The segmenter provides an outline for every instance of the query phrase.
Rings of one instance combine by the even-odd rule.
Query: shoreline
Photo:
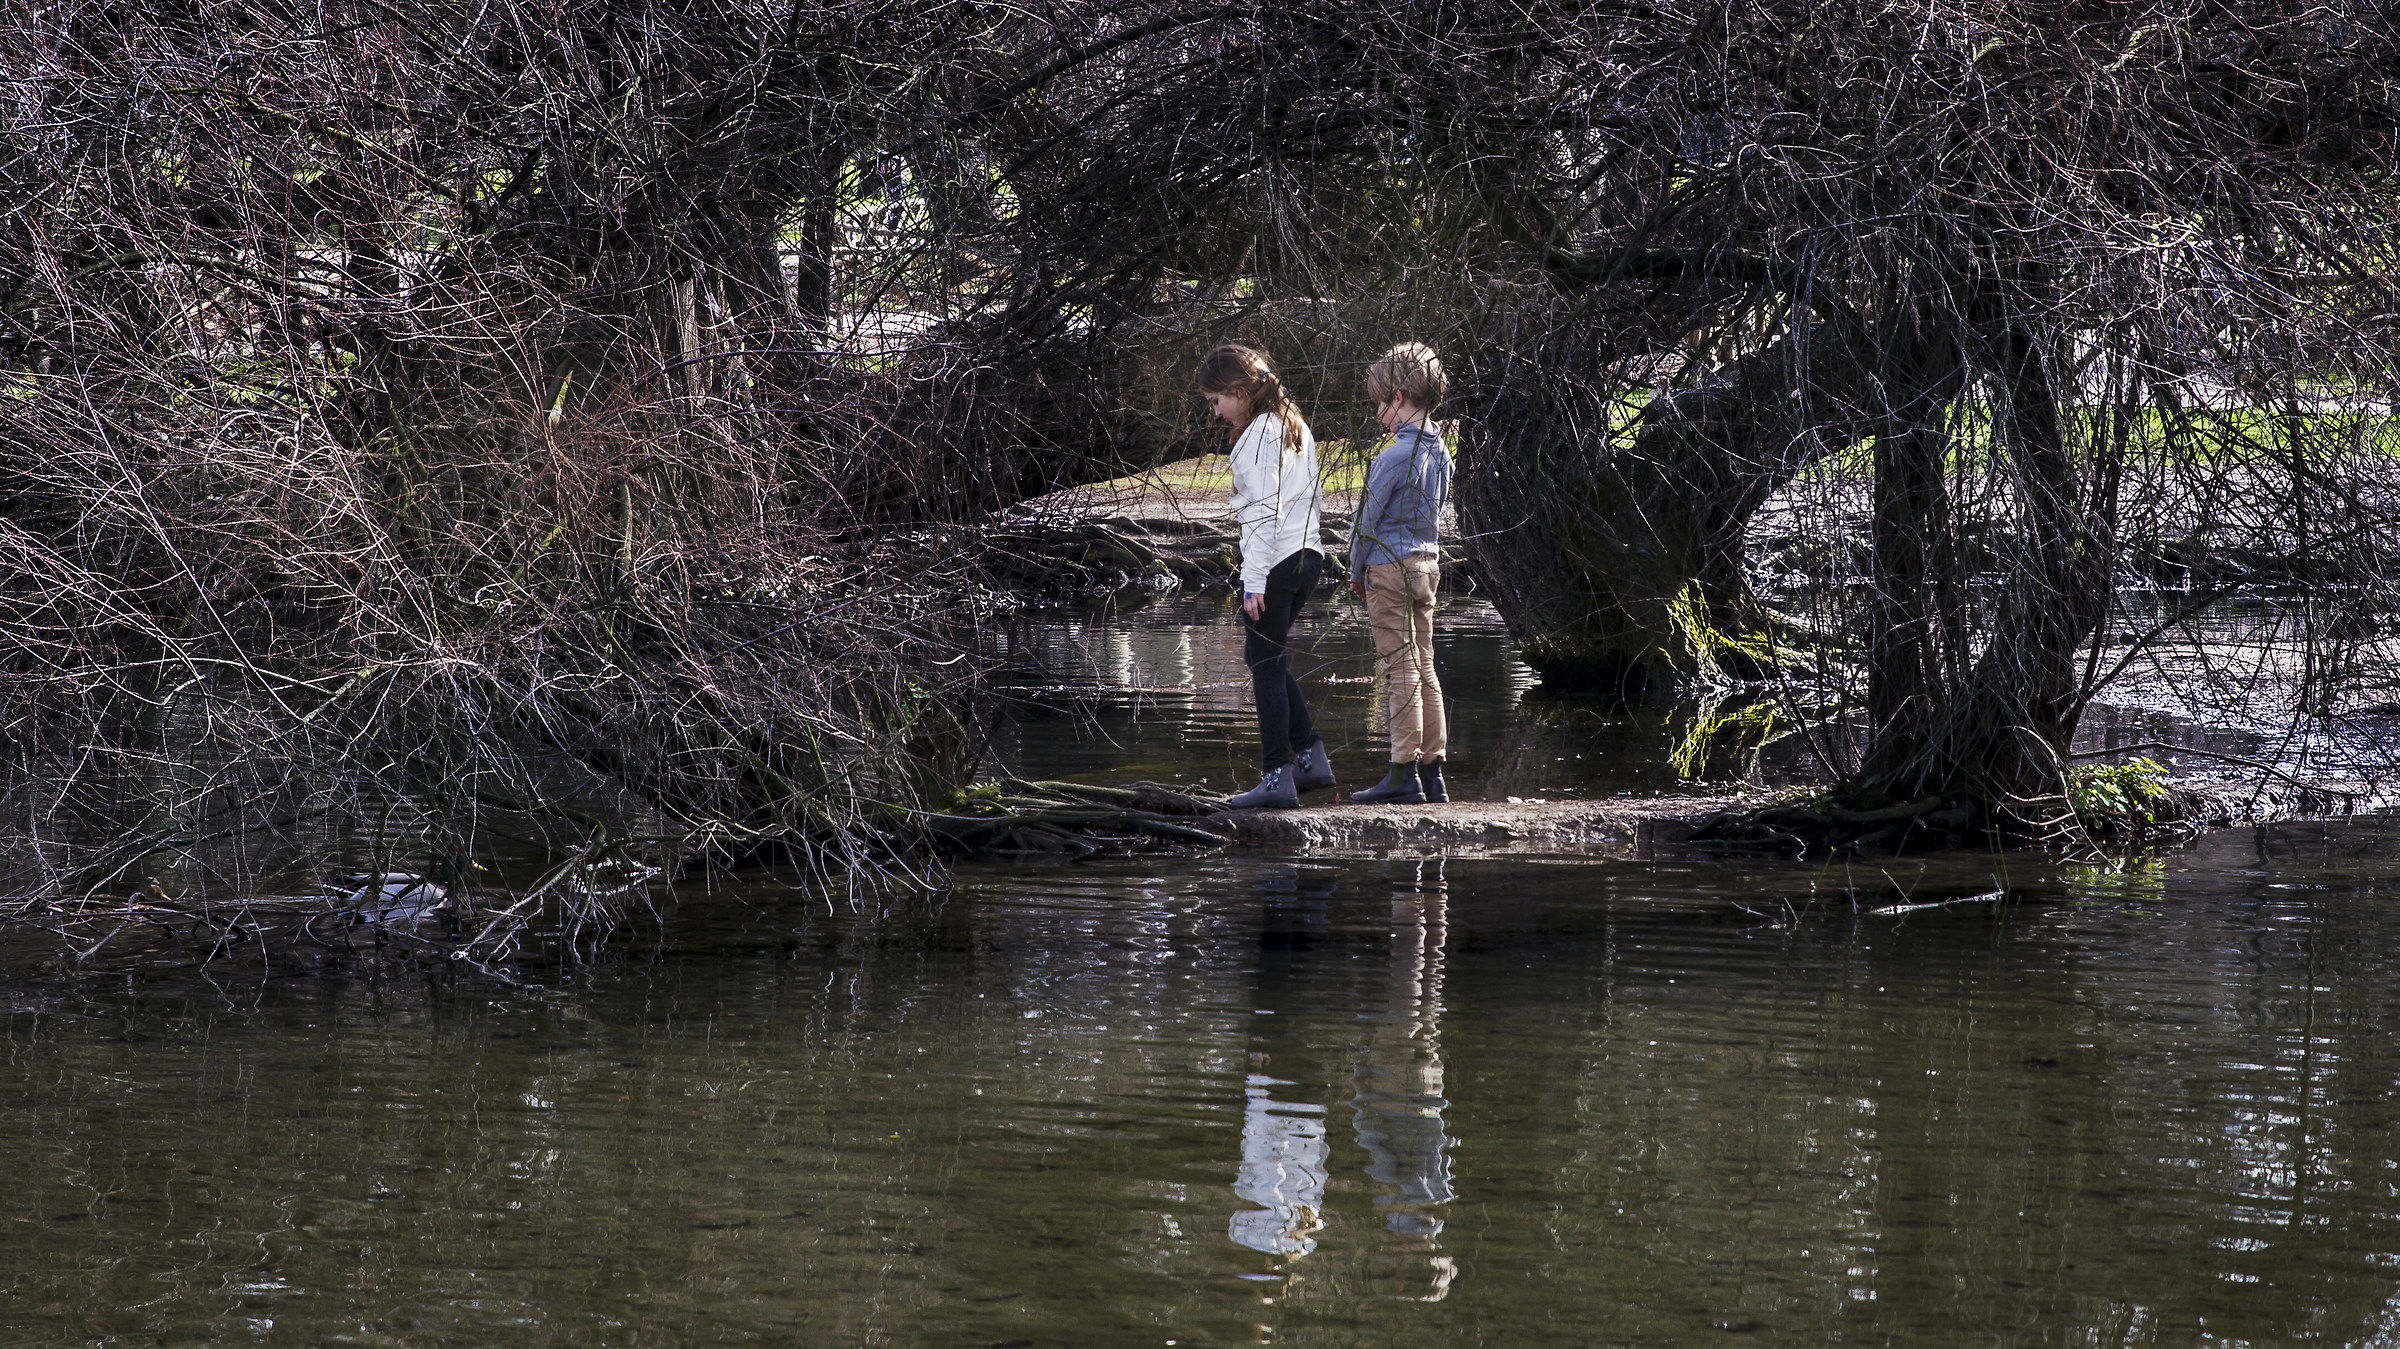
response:
[[[1291,848],[1336,854],[1349,850],[1403,848],[1446,853],[1486,853],[1566,849],[1627,858],[1654,844],[1677,842],[1699,818],[1717,811],[1764,804],[1773,795],[1761,788],[1685,796],[1617,797],[1565,800],[1358,805],[1339,802],[1282,810],[1260,809],[1229,811],[1205,818],[1202,825],[1229,833],[1229,846],[1260,849]]]
[[[1782,855],[1774,848],[1689,843],[1692,832],[1712,815],[1760,808],[1789,795],[1788,790],[1748,787],[1719,792],[1556,800],[1358,806],[1336,801],[1286,810],[1253,809],[1222,812],[1188,822],[1227,835],[1226,847],[1340,856],[1351,852],[1406,849],[1429,855],[1561,851],[1627,859],[1647,858],[1653,849],[1689,847],[1698,852]],[[2251,788],[2220,781],[2170,779],[2156,814],[2104,833],[2099,841],[2135,851],[2226,830],[2314,819],[2339,820],[2375,813],[2392,805],[2391,795],[2377,784],[2360,781],[2278,782]],[[1983,851],[1970,847],[1889,853],[1875,849],[1855,855],[1926,857]]]

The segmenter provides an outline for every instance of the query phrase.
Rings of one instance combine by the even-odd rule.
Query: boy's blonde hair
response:
[[[1366,373],[1366,391],[1378,407],[1397,395],[1418,409],[1429,412],[1438,407],[1446,391],[1446,378],[1439,359],[1431,347],[1422,343],[1411,342],[1395,345],[1370,365]]]

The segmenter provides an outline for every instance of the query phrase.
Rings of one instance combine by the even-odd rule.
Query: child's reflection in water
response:
[[[1445,1297],[1456,1266],[1438,1245],[1443,1223],[1436,1207],[1452,1199],[1439,1035],[1446,935],[1446,883],[1443,858],[1413,862],[1395,882],[1385,1008],[1353,1062],[1353,1128],[1370,1159],[1366,1172],[1376,1184],[1375,1201],[1390,1235],[1387,1254],[1396,1259],[1395,1279],[1413,1282],[1421,1265],[1427,1281],[1414,1295],[1428,1301]]]
[[[1316,1249],[1312,1234],[1320,1227],[1328,1155],[1323,1106],[1277,1101],[1270,1094],[1271,1087],[1292,1085],[1253,1070],[1248,1079],[1242,1161],[1234,1189],[1239,1197],[1261,1208],[1236,1212],[1230,1220],[1229,1237],[1240,1245],[1271,1254],[1299,1256]],[[1266,1055],[1253,1055],[1253,1067],[1264,1066]]]
[[[1289,996],[1299,966],[1332,891],[1331,883],[1293,868],[1273,868],[1261,881],[1262,910],[1257,974],[1259,1006],[1247,1081],[1241,1164],[1234,1187],[1238,1197],[1261,1207],[1233,1214],[1227,1234],[1237,1245],[1293,1259],[1315,1250],[1314,1234],[1321,1226],[1329,1150],[1323,1105],[1276,1099],[1273,1090],[1299,1084],[1269,1075],[1271,1065],[1311,1080],[1317,1076],[1292,1066],[1307,1062],[1304,1050],[1287,1042],[1282,1021],[1263,1019],[1298,1002],[1299,995]],[[1286,1056],[1287,1065],[1273,1065],[1269,1049]]]
[[[1437,1209],[1453,1197],[1444,1120],[1443,1071],[1439,1041],[1447,898],[1441,858],[1409,863],[1394,885],[1384,1000],[1352,1058],[1352,1122],[1387,1235],[1383,1249],[1370,1255],[1369,1277],[1378,1284],[1400,1283],[1407,1296],[1439,1301],[1447,1292],[1456,1267],[1438,1243],[1443,1224]],[[1269,1056],[1254,1052],[1247,1086],[1241,1167],[1234,1188],[1239,1197],[1260,1207],[1233,1215],[1228,1236],[1243,1247],[1295,1259],[1316,1250],[1330,1157],[1323,1106],[1277,1099],[1272,1090],[1297,1084],[1268,1075]],[[1298,932],[1269,933],[1263,954],[1269,966],[1288,967],[1290,950],[1306,941]],[[1296,877],[1269,883],[1270,918],[1299,919],[1273,910],[1297,898]],[[1289,968],[1262,969],[1271,984]]]

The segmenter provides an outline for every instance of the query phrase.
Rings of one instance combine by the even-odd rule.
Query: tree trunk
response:
[[[836,195],[829,189],[809,201],[802,211],[797,273],[794,284],[794,307],[801,330],[814,340],[822,342],[836,306],[833,260],[839,233]],[[838,182],[838,169],[831,180]]]
[[[2023,540],[1995,609],[1987,640],[1962,678],[1953,672],[1966,656],[1956,639],[1945,639],[1946,662],[1912,661],[1909,639],[1879,643],[1873,737],[1857,787],[1860,799],[1908,800],[1938,794],[1981,800],[2005,820],[2029,825],[2064,812],[2065,763],[2082,689],[2078,654],[2104,618],[2111,594],[2112,533],[2108,504],[2088,491],[2060,414],[2064,390],[2059,356],[2032,333],[2011,327],[1994,344],[1997,446],[2015,469],[2013,485]],[[1939,575],[1914,570],[1905,549],[1877,560],[1877,581],[1895,612],[1932,615],[1964,625],[1964,600],[1938,594]],[[1904,496],[1904,475],[1896,471],[1889,487]]]
[[[1962,382],[1955,344],[1937,335],[1934,323],[1920,322],[1892,385],[1918,392],[1890,411],[1873,451],[1872,578],[1867,711],[1875,736],[1857,780],[1872,793],[1873,784],[1906,768],[1905,759],[1934,729],[1951,690],[1959,688],[1969,654],[1963,612],[1966,590],[1945,473],[1953,442],[1945,424]]]
[[[1615,386],[1597,378],[1575,379],[1571,353],[1535,359],[1503,379],[1474,421],[1478,433],[1464,456],[1456,490],[1464,547],[1529,663],[1551,681],[1636,696],[1648,691],[1760,678],[1795,652],[1778,642],[1774,618],[1754,595],[1743,565],[1744,532],[1760,507],[1804,468],[1859,441],[1871,425],[1859,411],[1868,364],[1826,324],[1811,323],[1725,365],[1704,381],[1653,400],[1629,441],[1609,423]]]

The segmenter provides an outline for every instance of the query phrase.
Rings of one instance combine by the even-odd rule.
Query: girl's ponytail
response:
[[[1195,380],[1202,392],[1213,394],[1238,394],[1246,399],[1251,418],[1270,411],[1280,418],[1285,450],[1295,454],[1303,448],[1306,425],[1300,413],[1274,372],[1265,354],[1251,347],[1230,344],[1216,348],[1203,359]]]

